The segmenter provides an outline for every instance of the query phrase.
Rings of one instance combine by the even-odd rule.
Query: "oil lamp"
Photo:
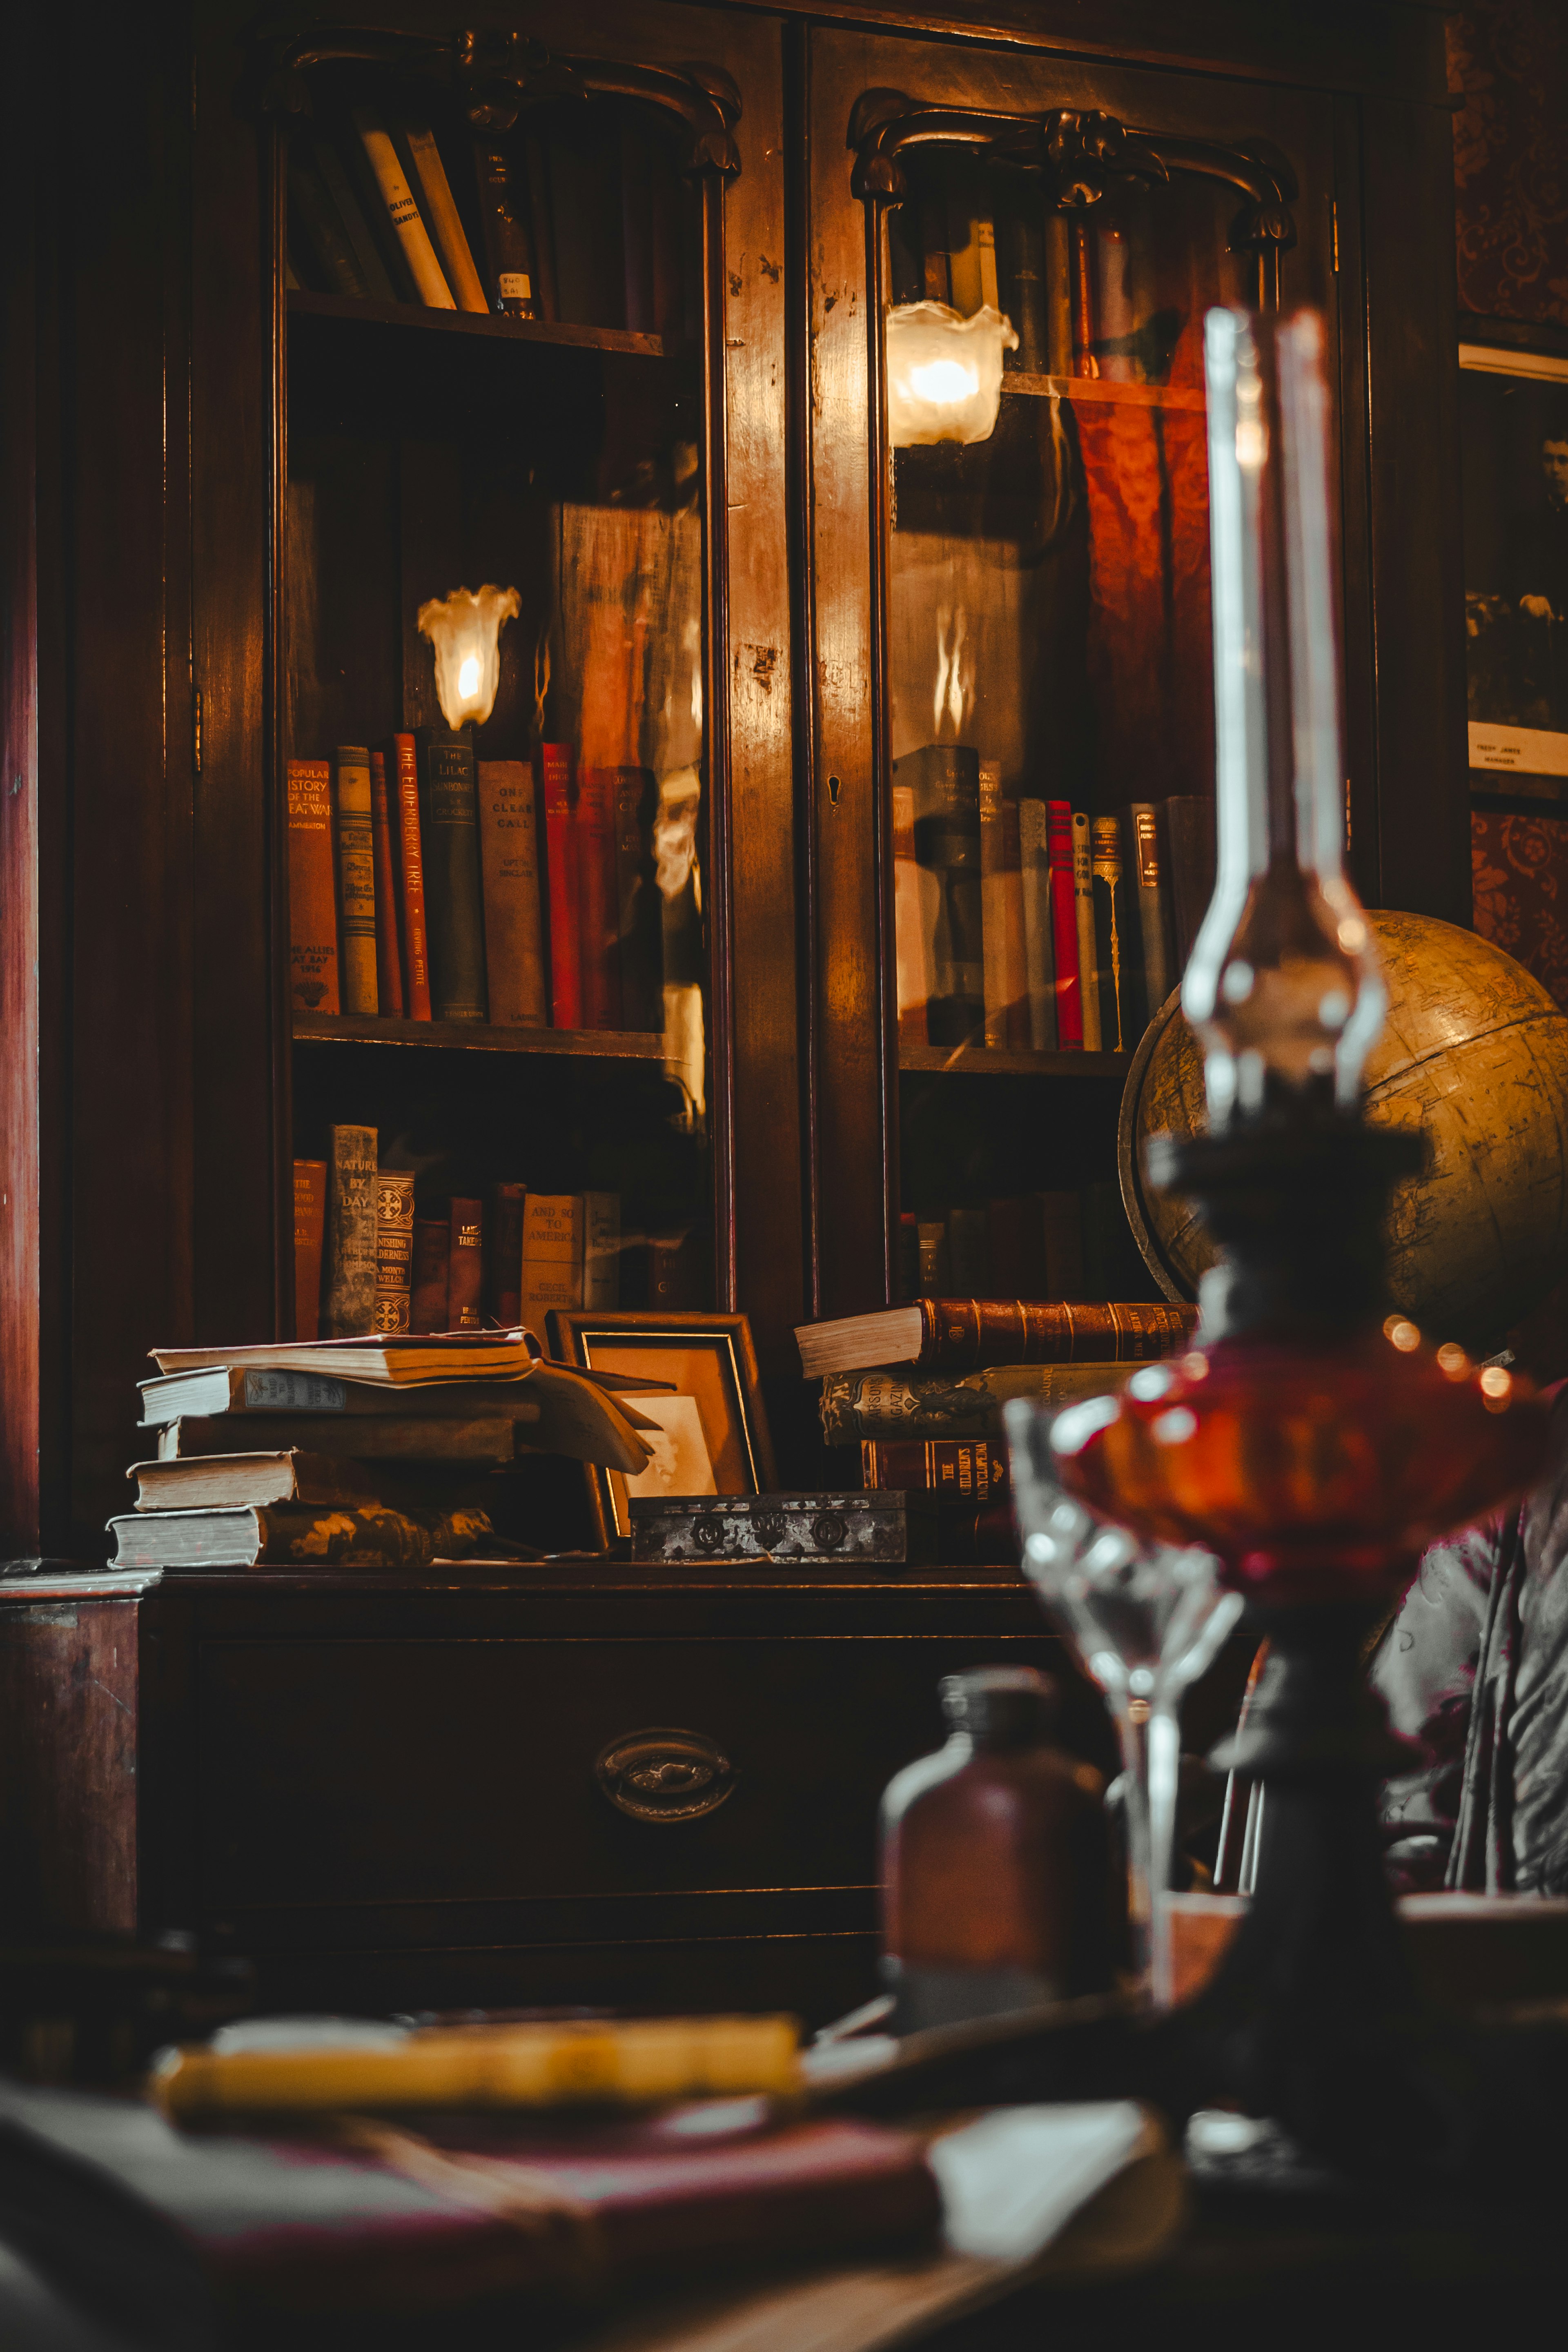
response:
[[[437,699],[448,727],[454,731],[472,722],[482,724],[491,714],[499,685],[499,636],[502,625],[520,612],[519,591],[486,584],[477,592],[459,587],[443,599],[431,599],[419,606],[416,625],[434,647]]]
[[[948,441],[973,443],[989,438],[995,427],[1000,408],[1004,351],[1018,348],[1018,336],[1007,319],[987,304],[967,318],[944,304],[929,300],[890,308],[886,321],[889,439],[893,448]]]
[[[1206,320],[1219,842],[1217,887],[1184,982],[1183,1005],[1205,1045],[1209,1131],[1187,1141],[1158,1138],[1147,1155],[1151,1181],[1194,1197],[1220,1250],[1200,1289],[1200,1326],[1191,1352],[1057,1416],[1048,1440],[1061,1487],[1090,1510],[1150,1544],[1207,1549],[1271,1649],[1245,1729],[1216,1759],[1267,1784],[1266,1826],[1249,1914],[1211,1987],[1164,2028],[1175,2104],[1228,2101],[1282,2122],[1301,2144],[1354,2170],[1394,2160],[1424,2168],[1440,2140],[1432,2075],[1409,2062],[1420,2029],[1382,1864],[1374,1788],[1405,1758],[1362,1674],[1362,1644],[1431,1540],[1529,1484],[1544,1453],[1544,1415],[1507,1375],[1429,1346],[1385,1307],[1381,1226],[1391,1182],[1422,1164],[1420,1135],[1369,1129],[1361,1118],[1361,1069],[1384,1020],[1384,992],[1364,916],[1342,872],[1340,745],[1321,323],[1310,313],[1276,323],[1222,310]]]

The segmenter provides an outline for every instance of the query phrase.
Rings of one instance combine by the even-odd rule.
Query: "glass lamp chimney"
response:
[[[434,646],[437,699],[448,727],[455,730],[471,722],[483,723],[491,713],[499,686],[499,635],[505,621],[520,613],[518,590],[486,584],[477,593],[459,587],[443,599],[431,599],[419,607],[416,624]]]
[[[1343,871],[1342,766],[1329,503],[1328,424],[1321,319],[1309,311],[1279,323],[1218,308],[1205,320],[1216,725],[1217,871],[1215,889],[1184,977],[1182,1004],[1204,1047],[1209,1118],[1214,1129],[1354,1109],[1368,1052],[1382,1030],[1387,998],[1363,910]]]

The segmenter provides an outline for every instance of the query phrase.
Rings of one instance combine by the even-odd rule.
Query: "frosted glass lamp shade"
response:
[[[967,444],[986,439],[994,433],[999,413],[1004,351],[1016,349],[1019,340],[1008,319],[986,305],[967,319],[944,304],[928,300],[890,309],[886,319],[887,374],[889,441],[894,448],[951,440]]]
[[[520,612],[520,598],[516,588],[500,589],[489,583],[476,593],[463,587],[420,605],[417,616],[418,628],[434,647],[437,699],[447,724],[453,730],[489,719],[499,687],[499,636],[502,625]]]

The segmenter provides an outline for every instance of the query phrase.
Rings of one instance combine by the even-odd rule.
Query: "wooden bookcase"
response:
[[[921,1151],[975,1139],[1044,1186],[1111,1178],[1125,1056],[899,1046],[894,985],[884,592],[891,528],[874,400],[879,257],[848,134],[867,92],[1014,117],[1099,110],[1168,142],[1251,152],[1293,184],[1281,297],[1326,308],[1337,375],[1348,786],[1353,865],[1365,899],[1467,921],[1469,903],[1456,432],[1451,143],[1439,13],[1410,0],[1291,12],[1116,0],[1089,28],[1070,0],[1029,0],[1000,24],[952,5],[894,22],[870,0],[741,7],[610,0],[569,30],[605,79],[716,68],[738,96],[735,172],[701,167],[700,331],[678,352],[621,325],[534,327],[289,291],[276,56],[258,52],[243,0],[198,0],[186,13],[23,25],[16,69],[29,100],[4,152],[8,234],[0,378],[5,764],[0,782],[0,1358],[5,1556],[51,1574],[0,1601],[0,1656],[12,1689],[0,1848],[38,1916],[76,1926],[223,1928],[231,1895],[251,1882],[311,2000],[413,1980],[418,1955],[521,1937],[534,1998],[565,1998],[566,1981],[670,1990],[655,1943],[715,1983],[743,1947],[757,1998],[789,1999],[789,1956],[815,1953],[837,2002],[869,1962],[872,1780],[938,1736],[934,1672],[1037,1637],[1034,1603],[1006,1570],[941,1571],[853,1593],[738,1576],[668,1598],[647,1578],[363,1591],[230,1580],[222,1592],[63,1587],[61,1572],[95,1565],[136,1450],[134,1389],[153,1341],[269,1337],[291,1328],[291,1163],[335,1117],[448,1125],[479,1176],[530,1172],[525,1148],[563,1137],[561,1190],[580,1184],[573,1122],[656,1123],[660,1038],[290,1015],[287,982],[285,763],[432,716],[412,600],[490,577],[540,593],[479,499],[449,497],[453,446],[476,481],[505,417],[559,454],[606,401],[689,400],[700,458],[708,1073],[704,1298],[751,1316],[785,1478],[827,1484],[790,1333],[796,1321],[880,1303],[897,1279],[897,1222]],[[660,1853],[556,1885],[513,1837],[515,1872],[448,1885],[426,1822],[425,1879],[402,1881],[391,1831],[318,1931],[282,1845],[226,1821],[222,1789],[268,1785],[291,1733],[268,1661],[286,1634],[320,1703],[291,1788],[328,1773],[331,1641],[363,1643],[363,1717],[405,1706],[426,1654],[440,1666],[443,1713],[406,1727],[412,1754],[498,1702],[479,1669],[503,1632],[520,1665],[510,1706],[554,1690],[566,1728],[552,1762],[576,1803],[595,1741],[629,1729],[621,1701],[728,1725],[758,1797],[677,1867]],[[300,631],[288,485],[313,467],[339,500],[336,543],[363,572],[319,596],[318,718],[290,744],[290,628]],[[500,756],[526,756],[532,649],[513,623],[491,737]],[[835,1843],[835,1782],[802,1767],[827,1733],[860,1810],[850,1844]],[[1033,369],[1008,387],[1015,407],[1087,404],[1083,383]],[[446,37],[426,0],[359,12],[388,37]],[[561,12],[517,0],[506,26],[556,49]],[[496,1783],[478,1801],[510,1838],[531,1797]],[[492,1981],[476,1963],[430,1963],[430,1991]],[[755,1826],[744,1876],[722,1874],[739,1821]],[[601,1676],[610,1636],[625,1636],[622,1680]],[[472,1915],[418,1906],[483,1893]],[[724,1691],[742,1658],[747,1709]]]

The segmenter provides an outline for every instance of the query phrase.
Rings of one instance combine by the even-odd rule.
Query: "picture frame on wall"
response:
[[[776,1489],[777,1477],[749,1321],[743,1313],[550,1310],[545,1334],[551,1355],[583,1370],[670,1382],[668,1391],[628,1390],[628,1402],[659,1431],[644,1430],[655,1452],[647,1469],[635,1478],[601,1465],[584,1465],[596,1539],[602,1548],[630,1534],[629,1498],[768,1493]]]
[[[1568,352],[1479,340],[1459,345],[1459,412],[1462,479],[1469,784],[1472,793],[1568,802]]]

